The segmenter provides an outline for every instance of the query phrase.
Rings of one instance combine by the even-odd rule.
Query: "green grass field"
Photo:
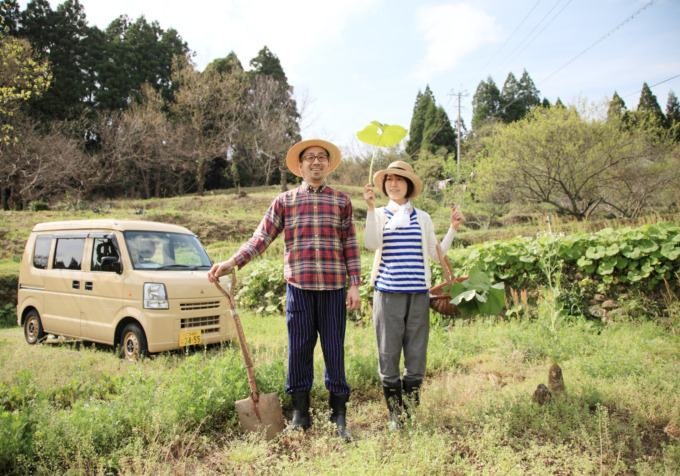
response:
[[[428,356],[428,371],[418,412],[396,433],[387,430],[387,412],[377,374],[376,344],[370,318],[348,322],[345,366],[352,393],[348,409],[348,427],[355,440],[347,445],[335,436],[328,420],[327,392],[323,386],[323,361],[319,348],[315,357],[315,383],[312,391],[313,427],[305,434],[281,435],[271,441],[241,431],[233,403],[249,395],[245,369],[236,344],[159,354],[132,365],[119,359],[110,348],[51,338],[37,346],[26,345],[21,328],[0,328],[0,474],[140,475],[211,474],[368,474],[629,475],[676,475],[680,473],[680,344],[678,320],[680,303],[675,295],[667,295],[667,314],[676,320],[640,319],[635,306],[625,307],[617,319],[607,325],[559,311],[544,290],[544,297],[525,312],[486,318],[447,320],[433,315]],[[25,212],[4,213],[0,237],[4,245],[1,263],[4,274],[15,274],[26,235],[35,222],[101,215],[181,223],[196,232],[214,260],[227,258],[252,232],[278,189],[270,187],[248,190],[246,200],[231,193],[173,199],[96,204],[100,210]],[[287,350],[284,317],[240,309],[261,393],[278,392],[286,417],[290,411],[290,398],[284,394]],[[538,384],[547,382],[551,358],[556,358],[563,371],[566,390],[541,407],[531,398]],[[518,227],[483,230],[462,229],[459,238],[471,242],[521,234],[532,236],[545,225],[537,219]],[[359,235],[365,210],[359,187],[338,187],[353,194]],[[439,231],[446,227],[445,207],[432,209]],[[553,223],[556,228],[584,230],[589,224]],[[266,253],[275,260],[282,250],[280,240]]]

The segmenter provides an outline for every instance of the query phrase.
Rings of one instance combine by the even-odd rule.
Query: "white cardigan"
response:
[[[373,210],[368,210],[366,218],[366,225],[364,239],[366,248],[372,251],[376,251],[370,278],[370,285],[374,287],[377,277],[382,255],[383,237],[383,231],[387,218],[384,206]],[[440,263],[439,257],[436,249],[437,239],[434,232],[434,227],[431,218],[427,212],[416,208],[416,219],[421,229],[422,237],[421,241],[425,273],[426,287],[431,288],[431,271],[428,257],[436,263]],[[443,254],[446,254],[451,245],[456,231],[450,226],[440,245]]]

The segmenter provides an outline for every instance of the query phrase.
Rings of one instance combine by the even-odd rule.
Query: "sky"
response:
[[[665,112],[669,90],[680,96],[680,0],[671,0],[349,0],[195,0],[81,0],[89,24],[104,29],[122,13],[134,20],[143,15],[149,21],[157,21],[162,29],[174,28],[193,51],[196,67],[201,70],[213,60],[234,52],[246,69],[263,45],[279,58],[302,115],[301,125],[303,138],[317,137],[332,141],[346,151],[359,154],[371,148],[357,140],[356,133],[373,121],[404,126],[408,130],[417,94],[429,86],[438,105],[443,106],[453,125],[459,116],[470,129],[473,96],[479,83],[491,77],[500,90],[510,72],[518,79],[526,69],[543,97],[554,103],[559,98],[565,104],[602,105],[618,92],[629,110],[637,108],[641,87],[646,81]],[[49,0],[53,9],[63,2]]]

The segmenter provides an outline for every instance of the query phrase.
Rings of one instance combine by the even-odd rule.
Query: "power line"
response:
[[[517,32],[532,13],[541,1],[542,0],[537,0],[533,6],[511,34],[507,37],[505,41],[489,60],[482,68],[484,71],[489,65],[503,49],[507,45],[510,40]]]
[[[664,80],[658,82],[649,86],[650,89],[659,85],[677,78],[680,77],[680,74],[678,74]],[[641,88],[640,90],[624,95],[621,97],[626,97],[630,96],[634,94],[638,94],[642,92]]]
[[[546,81],[554,76],[590,50],[610,36],[619,29],[632,20],[639,14],[653,4],[657,0],[651,0],[646,4],[631,15],[622,22],[575,56],[559,68],[542,80],[539,84],[542,84]]]
[[[511,62],[521,53],[541,34],[559,15],[569,4],[572,1],[570,0],[549,20],[537,34],[532,37],[534,33],[544,22],[557,7],[560,4],[561,0],[557,0],[550,10],[549,10],[511,53],[504,65]]]

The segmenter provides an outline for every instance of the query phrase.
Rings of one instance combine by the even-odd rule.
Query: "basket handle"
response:
[[[436,249],[439,259],[446,281],[449,285],[453,284],[454,280],[453,271],[451,266],[446,255],[442,252],[441,247],[439,243],[436,244]]]

